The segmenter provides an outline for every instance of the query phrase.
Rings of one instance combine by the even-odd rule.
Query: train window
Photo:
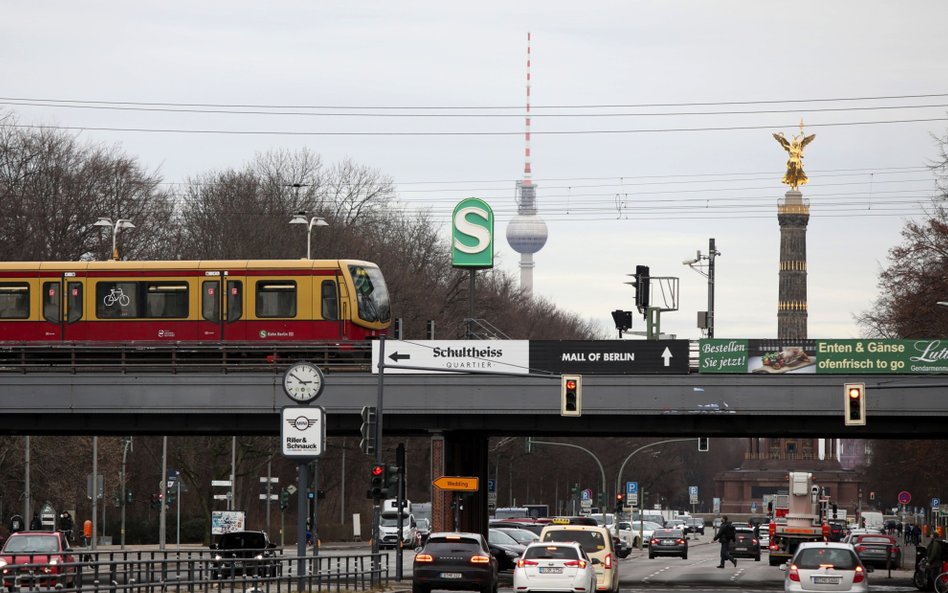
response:
[[[204,281],[202,284],[202,316],[204,320],[210,321],[216,323],[220,321],[220,303],[221,301],[219,293],[220,287],[220,281]]]
[[[336,283],[331,280],[324,280],[321,285],[321,311],[322,319],[334,321],[338,319],[338,300],[337,296]]]
[[[184,318],[188,316],[188,284],[184,282],[145,282],[145,318]]]
[[[256,285],[256,316],[260,318],[278,317],[291,318],[296,316],[297,306],[297,292],[296,281],[259,281]]]
[[[24,319],[28,318],[30,313],[29,300],[29,285],[26,283],[0,283],[0,319]]]
[[[61,284],[58,282],[47,282],[43,283],[42,295],[43,307],[43,315],[45,320],[57,324],[61,322],[61,313],[62,309],[61,302]]]
[[[358,311],[358,316],[362,319],[369,322],[388,322],[391,317],[389,294],[380,270],[357,265],[349,265],[349,271],[355,286]]]
[[[132,318],[138,317],[138,307],[137,282],[124,282],[104,281],[96,283],[96,317],[102,319],[109,319]]]
[[[69,282],[67,286],[67,295],[66,299],[67,307],[67,323],[73,323],[82,319],[83,307],[83,285],[79,282]]]
[[[242,281],[234,281],[228,280],[227,284],[228,288],[227,303],[227,318],[228,322],[233,322],[242,318],[242,300],[243,294],[242,285]]]

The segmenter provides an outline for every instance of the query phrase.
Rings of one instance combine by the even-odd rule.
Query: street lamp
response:
[[[100,217],[92,226],[107,227],[112,228],[112,251],[114,260],[119,260],[119,254],[117,248],[117,234],[119,229],[132,228],[136,228],[134,224],[128,219],[117,219],[113,225],[111,218],[107,217]]]
[[[314,216],[308,219],[307,218],[307,213],[303,212],[299,212],[293,216],[289,224],[304,224],[308,225],[307,230],[307,259],[311,259],[311,231],[314,226],[328,226],[328,223],[321,217]]]

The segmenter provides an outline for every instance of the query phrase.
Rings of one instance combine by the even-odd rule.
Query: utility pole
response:
[[[703,255],[699,249],[695,258],[681,262],[690,267],[695,271],[708,279],[708,307],[707,311],[698,313],[698,328],[707,330],[707,338],[714,338],[715,312],[715,258],[721,254],[716,248],[715,239],[710,237],[709,242],[708,255]],[[705,266],[704,261],[707,262],[705,271]]]

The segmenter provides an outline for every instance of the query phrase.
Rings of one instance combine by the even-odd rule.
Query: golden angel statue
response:
[[[803,150],[815,137],[815,133],[804,137],[803,130],[803,122],[801,119],[799,136],[793,136],[792,140],[787,140],[781,132],[775,133],[772,135],[783,147],[788,152],[787,170],[782,179],[782,183],[789,185],[793,190],[797,190],[798,187],[807,183],[808,178],[804,172],[802,160],[803,156]]]

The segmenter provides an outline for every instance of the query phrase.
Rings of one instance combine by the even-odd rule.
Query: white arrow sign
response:
[[[670,349],[666,346],[661,356],[663,358],[665,367],[669,367],[672,356]]]
[[[529,374],[529,340],[445,340],[413,341],[385,340],[384,373],[432,373],[456,371],[499,371],[507,373]],[[372,370],[373,374],[377,373],[380,359],[380,343],[374,340]],[[422,367],[409,369],[405,366],[412,367]]]

